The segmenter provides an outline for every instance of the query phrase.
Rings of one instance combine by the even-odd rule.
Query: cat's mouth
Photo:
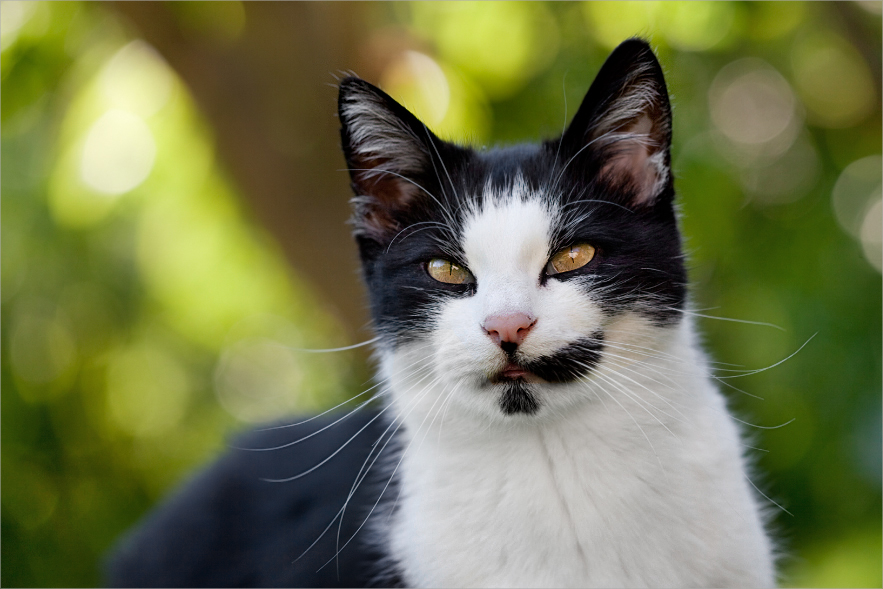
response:
[[[502,370],[489,380],[494,384],[503,384],[518,381],[524,383],[563,383],[576,381],[592,371],[600,361],[603,348],[603,332],[597,330],[589,337],[581,338],[549,355],[536,358],[526,358],[518,351],[510,357]]]
[[[527,383],[542,383],[547,382],[522,364],[512,360],[510,360],[505,367],[489,379],[492,384],[506,384],[514,382]]]
[[[497,380],[501,381],[514,380],[520,378],[524,379],[529,376],[534,376],[530,372],[517,364],[513,362],[509,362],[507,365],[499,375]]]

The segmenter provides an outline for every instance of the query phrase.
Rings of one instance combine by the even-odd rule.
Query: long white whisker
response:
[[[397,421],[398,417],[391,419],[391,420],[376,442],[372,445],[372,449],[369,453],[356,476],[354,483],[343,505],[326,527],[312,543],[299,555],[295,561],[299,560],[309,552],[330,529],[339,518],[341,522],[344,513],[353,495],[370,470],[374,463],[379,457],[388,444],[394,437],[398,427],[389,436],[383,446],[378,450],[377,455],[365,471],[365,465],[370,459],[376,448],[376,444],[388,434],[390,429]]]
[[[667,399],[652,389],[630,377],[620,372],[613,372],[618,377],[624,378],[655,396],[668,405],[672,409],[680,415],[684,422],[688,421],[686,416],[682,413]],[[631,372],[636,375],[644,376],[646,379],[648,377],[626,366],[618,366],[614,363],[610,363],[615,367]],[[673,389],[651,378],[652,381],[673,391]],[[674,417],[657,408],[661,412],[665,415],[673,419],[678,419]]]
[[[765,322],[745,320],[739,319],[708,315],[692,311],[670,307],[667,307],[666,310],[675,311],[688,315],[698,317],[723,321],[735,322],[745,324],[771,327],[781,331],[786,332],[787,330],[777,325],[771,323]]]
[[[389,381],[386,377],[364,391],[346,400],[339,404],[316,415],[298,422],[291,424],[286,424],[259,429],[256,431],[269,431],[290,428],[305,424],[325,415],[345,405]],[[393,376],[409,369],[416,364],[425,360],[425,358],[416,360],[395,373]],[[387,388],[380,391],[377,396],[385,394],[389,389]],[[236,448],[242,450],[250,450],[245,448]],[[357,411],[361,406],[356,408]]]
[[[362,523],[344,545],[340,546],[340,535],[342,530],[343,518],[346,509],[359,486],[366,477],[387,446],[395,437],[397,432],[404,423],[404,419],[414,410],[422,399],[431,391],[433,386],[439,381],[441,377],[434,377],[408,404],[411,408],[403,418],[400,414],[390,423],[378,439],[380,441],[394,423],[398,420],[398,424],[382,446],[378,450],[376,455],[366,470],[365,466],[374,450],[373,448],[364,462],[348,495],[341,512],[336,539],[336,552],[332,559],[338,558],[340,553],[358,533],[368,520],[374,509],[368,515]],[[392,480],[393,472],[385,487],[384,492]],[[383,490],[375,503],[375,508],[383,494]],[[320,570],[330,562],[330,560],[317,569]]]
[[[630,418],[639,430],[647,442],[655,456],[660,467],[665,476],[667,477],[667,473],[655,448],[646,433],[637,420],[619,401],[618,399],[598,383],[595,384],[598,384],[598,388],[607,394]]]
[[[746,371],[743,374],[726,376],[716,376],[717,379],[727,379],[738,378],[746,376],[749,376],[763,372],[776,367],[789,360],[801,351],[817,334],[817,332],[808,339],[794,352],[787,357],[774,364],[761,369]]]
[[[756,491],[771,503],[776,506],[788,515],[793,517],[793,514],[781,505],[772,499],[757,487],[753,481],[747,475],[743,475],[745,479],[749,482]]]
[[[390,476],[389,479],[366,517],[357,529],[343,545],[339,547],[335,555],[319,568],[319,571],[339,556],[340,552],[351,542],[368,521],[391,483],[408,450],[416,438],[416,432],[415,437],[411,439]],[[435,406],[442,397],[440,394],[433,403],[417,430],[419,433]],[[431,390],[428,386],[425,391]],[[413,411],[413,407],[408,414]]]
[[[366,341],[351,345],[336,348],[320,349],[299,348],[290,346],[285,346],[285,347],[294,351],[309,353],[330,353],[350,350],[373,344],[380,340],[379,336]]]
[[[600,374],[599,372],[594,372],[595,376],[602,379],[613,386],[642,409],[655,420],[676,439],[678,437],[668,427],[668,426],[649,410],[645,405],[652,407],[671,418],[671,416],[667,414],[632,392],[609,376]]]

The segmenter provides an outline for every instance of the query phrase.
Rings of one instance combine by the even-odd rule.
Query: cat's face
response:
[[[587,379],[604,378],[603,367],[625,365],[638,350],[648,350],[678,322],[685,295],[685,278],[669,168],[670,108],[660,66],[645,43],[634,40],[624,43],[609,58],[562,138],[541,144],[477,152],[442,141],[387,95],[357,78],[342,81],[339,100],[343,145],[356,193],[354,222],[384,365],[384,376],[393,380],[400,395],[435,395],[433,402],[446,402],[499,419],[527,419],[596,398],[585,385]]]

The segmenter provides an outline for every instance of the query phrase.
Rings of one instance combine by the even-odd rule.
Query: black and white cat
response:
[[[327,487],[319,500],[308,476],[273,490],[292,497],[275,524],[296,527],[307,495],[332,520],[345,502],[359,523],[370,515],[372,547],[345,547],[364,556],[360,565],[385,567],[380,581],[431,587],[770,586],[775,583],[772,548],[747,476],[740,435],[713,380],[686,310],[686,278],[670,163],[671,112],[662,70],[647,43],[632,39],[620,45],[606,61],[563,137],[545,143],[479,151],[442,141],[384,92],[355,77],[340,82],[339,108],[342,142],[355,193],[353,221],[378,338],[379,379],[387,400],[384,412],[330,428],[326,454],[348,446],[342,491]],[[199,498],[235,476],[231,467],[211,470],[178,497],[176,514],[189,518]],[[255,512],[236,525],[215,524],[212,530],[266,528],[267,515]],[[349,492],[370,465],[378,475],[371,493],[355,496]],[[160,531],[128,543],[122,561],[162,538]],[[239,490],[215,502],[215,508],[264,499]],[[152,520],[154,531],[173,525],[169,507]],[[278,583],[320,584],[326,577],[292,577]],[[397,452],[382,454],[381,440],[394,435]],[[239,583],[271,584],[276,578],[237,577]],[[301,456],[291,464],[315,465],[324,456]],[[310,544],[322,530],[313,523],[303,535]],[[331,557],[322,544],[310,548],[322,562]],[[397,486],[375,506],[387,479]],[[325,475],[341,467],[331,461],[316,472]],[[375,438],[348,444],[365,429]],[[130,585],[124,573],[111,580]],[[142,568],[167,566],[158,559]],[[188,538],[203,536],[191,525]],[[344,585],[363,579],[343,576]],[[289,564],[300,551],[291,546]],[[187,576],[179,585],[202,580]]]

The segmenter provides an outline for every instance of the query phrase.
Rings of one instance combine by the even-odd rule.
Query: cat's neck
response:
[[[762,555],[767,546],[757,546],[757,555],[744,548],[745,543],[722,543],[717,535],[725,528],[735,536],[763,536],[754,506],[745,490],[737,432],[726,415],[723,400],[709,382],[701,354],[692,344],[692,332],[688,324],[675,329],[663,347],[619,370],[619,376],[605,381],[603,369],[598,372],[597,399],[544,418],[481,423],[462,414],[456,405],[445,415],[443,384],[428,382],[426,404],[420,396],[404,397],[396,410],[404,423],[400,476],[403,489],[391,531],[392,547],[409,585],[548,586],[706,584],[710,578],[725,584],[762,584],[771,580],[771,571],[757,571],[757,578],[732,577],[726,570],[707,570],[707,563],[720,563],[722,550],[731,561],[743,563],[733,570],[754,570],[744,563]],[[708,513],[716,514],[721,521],[707,521]]]

